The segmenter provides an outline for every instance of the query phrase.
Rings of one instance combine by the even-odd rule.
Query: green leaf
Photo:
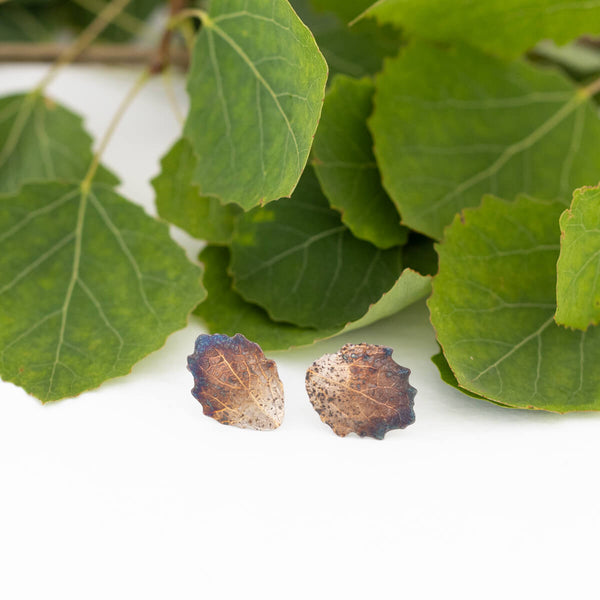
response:
[[[187,260],[183,251],[169,238],[167,226],[147,216],[141,208],[130,203],[103,184],[93,184],[88,194],[76,183],[47,182],[24,186],[16,195],[0,197],[0,374],[4,380],[13,382],[45,402],[75,395],[98,386],[107,379],[128,373],[135,362],[160,347],[171,332],[185,326],[189,313],[205,295],[200,282],[201,270]]]
[[[447,384],[455,388],[464,394],[477,399],[486,400],[483,396],[474,393],[461,387],[460,386],[456,378],[442,352],[440,351],[438,354],[434,355],[431,359],[439,371],[441,379]]]
[[[408,230],[400,225],[400,216],[381,184],[380,176],[372,149],[373,142],[365,121],[372,113],[373,84],[369,79],[356,80],[343,76],[336,76],[326,96],[319,128],[316,135],[313,149],[315,170],[323,191],[329,200],[331,206],[341,212],[342,220],[356,237],[368,241],[381,248],[386,248],[407,243]]]
[[[559,199],[568,204],[573,188],[597,182],[600,159],[600,123],[595,105],[590,100],[591,88],[576,89],[554,70],[540,69],[520,61],[506,63],[465,47],[445,49],[416,44],[408,49],[397,59],[388,61],[377,81],[374,114],[370,122],[375,144],[375,152],[386,189],[395,202],[406,225],[435,238],[441,239],[444,227],[461,208],[478,204],[483,194],[491,193],[511,198],[522,192],[546,199]]]
[[[272,321],[265,310],[244,300],[232,287],[232,282],[227,272],[230,259],[230,253],[227,247],[208,246],[200,253],[200,259],[205,266],[204,283],[209,296],[194,311],[209,327],[210,333],[224,333],[231,336],[239,333],[256,342],[265,350],[282,350],[297,346],[309,345],[316,341],[371,324],[401,310],[413,302],[429,294],[431,285],[431,277],[422,276],[409,269],[404,270],[392,288],[387,292],[358,320],[343,327],[334,327],[326,329],[303,328],[288,323]]]
[[[266,351],[287,349],[296,346],[309,345],[318,339],[334,335],[338,329],[322,330],[311,328],[302,328],[289,323],[273,321],[261,307],[246,301],[232,288],[232,282],[227,270],[230,259],[230,253],[228,247],[208,246],[200,253],[199,258],[205,268],[203,282],[207,291],[207,298],[193,311],[208,325],[210,333],[220,333],[232,336],[240,332],[247,338],[257,343]]]
[[[372,303],[376,302],[384,292],[391,288],[401,273],[401,248],[382,250],[366,242],[356,239],[341,222],[338,213],[330,208],[322,194],[312,169],[307,169],[295,194],[268,207],[254,209],[239,218],[233,240],[231,269],[235,289],[247,300],[263,306],[274,320],[290,322],[305,327],[325,328],[342,326],[361,317]]]
[[[561,325],[586,331],[589,326],[600,324],[600,186],[590,188],[582,188],[574,192],[572,204],[560,217],[561,241],[561,248],[557,266],[557,299],[556,322]]]
[[[348,22],[356,17],[367,9],[373,3],[369,0],[312,0],[312,4],[318,11],[329,12],[333,12],[346,22]]]
[[[505,56],[516,57],[543,39],[552,39],[558,43],[564,43],[585,33],[600,34],[600,5],[594,2],[584,2],[578,0],[490,0],[475,3],[471,0],[454,0],[450,7],[447,0],[378,0],[363,15],[377,18],[380,22],[393,24],[406,30],[409,34],[436,41],[464,41],[490,52]]]
[[[563,207],[560,203],[549,203],[522,197],[512,203],[487,196],[479,209],[466,210],[447,228],[445,241],[437,247],[440,260],[439,273],[433,282],[433,293],[429,301],[432,322],[445,355],[460,387],[499,403],[514,407],[541,409],[562,412],[577,410],[600,409],[600,328],[592,328],[586,332],[575,332],[556,325],[553,317],[555,309],[556,262],[559,251],[558,219]]]
[[[243,210],[235,204],[222,205],[218,198],[201,196],[192,181],[194,171],[197,165],[197,161],[190,144],[186,138],[181,138],[161,160],[161,173],[151,181],[155,190],[158,214],[164,219],[186,231],[194,237],[215,243],[227,243],[231,239],[235,217]]]
[[[16,192],[23,183],[47,180],[81,180],[90,166],[93,156],[91,148],[92,140],[83,127],[81,118],[67,109],[40,94],[33,92],[27,95],[21,94],[0,98],[0,194],[8,194]],[[104,168],[100,168],[94,181],[116,185],[119,180]]]
[[[327,66],[310,32],[294,13],[287,0],[254,0],[251,4],[242,0],[214,0],[196,41],[188,82],[191,106],[184,130],[199,159],[194,179],[202,195],[219,197],[224,203],[234,202],[246,209],[292,194],[306,163],[321,110],[327,76]]]
[[[291,4],[298,15],[309,28],[315,37],[316,41],[328,64],[330,79],[333,74],[340,73],[359,78],[368,75],[372,75],[380,70],[384,57],[396,55],[399,47],[401,36],[397,29],[390,26],[379,26],[375,20],[367,19],[349,28],[347,23],[350,18],[343,18],[347,7],[343,4],[338,12],[339,16],[330,12],[318,12],[313,9],[310,0],[293,0]],[[351,15],[356,16],[360,10],[355,13]]]

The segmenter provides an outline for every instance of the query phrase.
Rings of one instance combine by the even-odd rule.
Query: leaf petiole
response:
[[[102,155],[119,123],[124,114],[150,77],[150,71],[147,67],[138,77],[118,108],[111,120],[107,129],[100,142],[98,149],[94,155],[92,162],[81,184],[82,193],[87,193],[98,168]]]
[[[98,37],[104,30],[127,6],[132,0],[112,0],[98,15],[74,42],[74,43],[66,48],[32,92],[34,94],[42,92],[56,76],[62,67],[70,63]]]

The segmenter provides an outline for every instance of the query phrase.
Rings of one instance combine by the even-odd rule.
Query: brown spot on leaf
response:
[[[224,424],[260,430],[270,430],[279,427],[283,419],[284,409],[283,389],[274,361],[267,359],[258,344],[248,341],[241,333],[231,337],[219,334],[213,335],[201,335],[197,338],[194,353],[188,357],[188,368],[194,377],[195,385],[191,394],[201,402],[205,414]]]
[[[324,423],[330,426],[337,435],[344,436],[353,432],[362,437],[366,436],[382,439],[389,430],[407,427],[415,421],[413,407],[416,390],[408,382],[410,370],[397,364],[391,357],[392,350],[388,347],[364,344],[345,344],[338,353],[325,355],[313,363],[306,373],[306,388],[312,404]]]

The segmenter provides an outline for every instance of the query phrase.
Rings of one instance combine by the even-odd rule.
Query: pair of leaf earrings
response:
[[[324,423],[330,426],[337,435],[344,436],[350,433],[382,439],[389,430],[407,427],[415,421],[413,406],[416,389],[408,383],[410,370],[397,364],[391,357],[392,350],[388,347],[364,344],[345,344],[337,354],[326,354],[312,364],[306,372],[306,389],[312,404]],[[188,357],[188,368],[194,376],[195,384],[191,394],[201,402],[205,414],[224,424],[260,430],[276,429],[281,424],[284,414],[284,393],[275,362],[265,357],[260,346],[239,334],[232,337],[220,334],[204,335],[197,337],[194,353]]]

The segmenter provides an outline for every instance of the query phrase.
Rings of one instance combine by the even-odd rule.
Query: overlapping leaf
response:
[[[218,198],[201,196],[192,181],[194,171],[197,165],[197,160],[189,143],[186,138],[181,138],[161,160],[161,173],[151,181],[156,193],[156,202],[158,213],[162,218],[185,230],[194,237],[215,243],[226,243],[231,239],[235,217],[243,210],[235,204],[222,205]]]
[[[556,322],[565,326],[585,331],[591,325],[597,325],[600,321],[600,187],[575,190],[571,207],[562,214],[560,219],[561,237],[561,248],[557,266],[557,299]]]
[[[314,143],[314,168],[322,188],[332,207],[340,211],[342,220],[356,237],[366,240],[381,248],[386,248],[407,243],[408,230],[400,225],[400,216],[381,184],[381,177],[372,151],[373,142],[365,122],[372,112],[373,83],[368,79],[356,80],[343,76],[337,76],[333,81],[325,100],[321,121]]]
[[[329,6],[315,6],[326,12],[317,12],[313,7],[316,3],[306,0],[292,0],[291,4],[298,15],[309,28],[315,37],[316,41],[328,64],[330,77],[336,73],[341,73],[354,77],[361,77],[379,72],[384,57],[396,55],[400,42],[400,34],[395,27],[378,25],[374,19],[366,19],[349,28],[348,21],[359,13],[360,9],[355,11],[351,4],[341,3]]]
[[[224,203],[234,202],[247,209],[292,194],[306,163],[321,110],[327,76],[327,66],[310,32],[293,11],[287,0],[214,0],[196,42],[188,82],[191,106],[184,130],[199,159],[194,179],[202,195],[219,197]]]
[[[406,225],[434,237],[441,238],[444,227],[461,208],[478,204],[483,193],[494,193],[510,199],[520,192],[569,203],[572,189],[584,185],[597,183],[600,160],[600,124],[595,106],[589,100],[591,91],[585,88],[577,90],[555,71],[536,68],[521,61],[506,63],[466,47],[442,48],[415,44],[393,60],[388,61],[378,80],[374,114],[370,122],[375,142],[375,151],[385,187],[397,206]]]
[[[542,39],[552,39],[559,43],[564,43],[585,33],[600,34],[600,4],[583,0],[489,0],[475,3],[471,0],[454,0],[450,6],[446,0],[378,0],[363,14],[374,17],[385,23],[392,23],[421,38],[439,41],[464,41],[498,55],[516,57]]]
[[[231,279],[227,273],[231,252],[225,247],[209,246],[201,252],[199,257],[205,268],[203,282],[208,293],[207,297],[194,312],[203,319],[212,333],[224,333],[231,336],[239,332],[258,343],[266,350],[282,350],[297,346],[308,345],[318,340],[369,325],[393,314],[429,294],[431,278],[408,268],[404,269],[393,287],[372,305],[362,317],[344,327],[334,327],[326,329],[303,328],[289,323],[273,321],[265,310],[259,306],[245,301],[232,287]]]
[[[21,94],[0,98],[0,195],[16,192],[23,183],[46,180],[82,180],[92,160],[91,139],[84,129],[80,117],[60,105],[38,93]],[[101,167],[96,176],[96,181],[114,184],[118,183],[117,178]]]
[[[467,210],[447,228],[445,242],[439,245],[440,267],[429,303],[431,319],[444,352],[460,387],[507,406],[562,411],[600,409],[600,372],[597,367],[600,356],[600,328],[591,328],[585,332],[568,330],[554,323],[556,274],[560,232],[557,221],[564,207],[523,197],[512,203],[487,197],[480,208]]]
[[[383,250],[355,238],[341,222],[338,213],[330,208],[322,194],[312,169],[307,169],[294,195],[264,208],[258,208],[239,216],[232,244],[231,272],[233,276],[235,289],[247,300],[265,307],[272,319],[293,323],[305,327],[325,328],[340,327],[361,317],[372,304],[394,285],[402,270],[400,248]]]
[[[187,260],[183,251],[169,238],[166,226],[147,216],[141,208],[130,203],[103,184],[94,184],[88,193],[77,183],[46,182],[24,186],[19,193],[0,198],[0,374],[4,380],[13,382],[44,401],[73,396],[99,385],[108,378],[126,374],[135,362],[162,345],[169,334],[185,325],[189,313],[205,295],[200,282],[201,270]]]

